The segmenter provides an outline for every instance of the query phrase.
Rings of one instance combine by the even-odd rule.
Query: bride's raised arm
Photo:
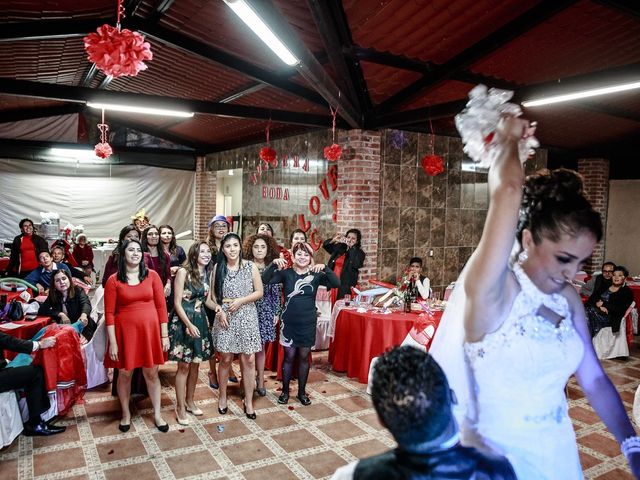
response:
[[[499,149],[495,162],[491,165],[488,176],[489,196],[489,207],[481,239],[468,264],[464,287],[467,299],[465,318],[465,330],[467,341],[479,341],[485,334],[497,329],[502,322],[503,315],[510,307],[508,299],[513,298],[514,282],[508,282],[508,260],[513,246],[522,196],[522,187],[524,179],[523,167],[518,156],[518,143],[529,128],[529,122],[521,118],[505,117],[499,123],[495,135],[493,148]],[[496,312],[487,316],[487,311]]]

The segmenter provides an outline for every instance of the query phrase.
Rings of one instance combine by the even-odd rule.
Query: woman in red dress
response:
[[[118,259],[118,272],[107,280],[104,297],[106,322],[108,337],[108,355],[104,361],[105,368],[118,368],[117,391],[122,410],[122,418],[118,428],[125,433],[130,429],[131,416],[129,407],[131,380],[134,369],[141,366],[154,411],[155,426],[162,432],[167,432],[169,427],[161,415],[161,386],[158,374],[158,366],[164,363],[170,345],[167,324],[168,319],[162,281],[156,272],[148,269],[143,261],[143,254],[140,242],[136,240],[128,240],[123,243]]]

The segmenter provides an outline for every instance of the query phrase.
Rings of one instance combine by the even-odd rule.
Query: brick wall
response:
[[[592,158],[590,159],[580,159],[578,162],[578,171],[583,176],[585,193],[587,198],[591,203],[595,210],[601,215],[603,226],[603,230],[606,232],[607,214],[609,199],[609,159]],[[585,266],[585,270],[590,273],[599,270],[604,260],[605,245],[603,240],[597,244],[590,259]]]
[[[209,220],[216,214],[216,197],[217,175],[216,171],[206,170],[206,157],[198,157],[196,160],[196,167],[194,219],[194,224],[195,228],[194,235],[194,241],[205,240],[207,236],[208,224]]]
[[[338,142],[343,148],[344,152],[342,157],[339,161],[339,172],[337,193],[338,203],[338,231],[345,232],[352,227],[360,230],[362,234],[362,247],[366,254],[365,264],[361,270],[359,280],[360,284],[366,284],[368,280],[377,278],[378,242],[380,187],[380,169],[381,133],[367,130],[339,131]]]

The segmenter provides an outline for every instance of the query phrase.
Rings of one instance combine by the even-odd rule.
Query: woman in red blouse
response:
[[[168,319],[162,281],[156,272],[148,269],[144,263],[141,244],[136,240],[129,240],[124,242],[118,258],[118,272],[107,280],[104,297],[105,309],[105,318],[108,336],[108,354],[104,361],[105,368],[118,368],[117,391],[122,410],[122,418],[118,428],[124,433],[130,429],[131,416],[129,406],[132,373],[135,368],[141,367],[153,407],[156,427],[162,432],[168,432],[168,425],[161,415],[161,386],[158,374],[158,366],[164,363],[170,345],[167,324]]]

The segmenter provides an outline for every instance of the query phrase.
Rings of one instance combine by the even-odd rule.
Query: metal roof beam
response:
[[[347,62],[343,53],[343,48],[353,43],[349,26],[341,2],[337,1],[313,0],[307,0],[307,4],[315,22],[331,64],[339,79],[343,80],[343,85],[349,98],[357,101],[360,110],[368,113],[372,112],[372,105],[368,93],[368,88],[358,62],[352,60]]]
[[[65,38],[82,37],[106,23],[115,24],[116,20],[114,16],[107,18],[102,18],[75,20],[42,20],[27,22],[3,23],[0,32],[0,42],[9,42],[35,40],[46,40],[60,38]]]
[[[576,0],[542,0],[542,1],[510,22],[496,30],[470,47],[443,64],[436,67],[430,72],[381,103],[377,110],[381,113],[386,113],[414,98],[431,90],[457,73],[471,66],[476,62],[502,47],[509,42],[547,20],[576,2]]]
[[[191,99],[185,99],[135,93],[111,91],[46,83],[0,78],[0,93],[29,97],[42,98],[81,103],[85,103],[89,101],[106,103],[131,104],[138,106],[172,109],[210,115],[266,120],[270,119],[275,122],[327,128],[331,125],[329,116],[231,104]]]
[[[4,111],[0,111],[0,124],[9,123],[26,120],[28,120],[73,114],[82,111],[83,107],[79,105],[67,105],[63,106],[47,107],[40,108],[24,109]]]
[[[271,0],[250,1],[246,0],[254,10],[273,31],[278,32],[279,37],[300,61],[295,67],[300,75],[319,93],[330,106],[338,109],[338,115],[342,117],[351,128],[361,128],[363,121],[362,114],[353,105],[349,98],[341,93],[340,89],[313,54],[298,37],[291,26],[273,4]]]
[[[617,10],[627,15],[632,16],[636,18],[640,18],[640,6],[636,0],[595,0],[595,2],[600,4],[606,7]]]

